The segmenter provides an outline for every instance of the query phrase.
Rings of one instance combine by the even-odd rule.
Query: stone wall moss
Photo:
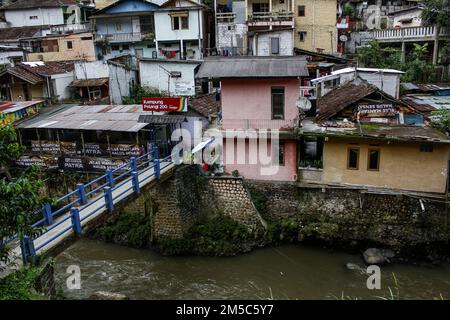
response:
[[[149,216],[143,214],[126,211],[124,211],[105,221],[103,225],[96,229],[94,233],[94,237],[104,241],[141,248],[149,245],[151,233],[151,220]]]
[[[249,250],[248,243],[253,238],[247,227],[224,215],[219,215],[207,218],[203,221],[195,224],[187,230],[183,237],[178,239],[164,238],[159,238],[157,244],[160,250],[166,254],[187,254],[210,255],[218,256],[223,255],[234,255],[240,252],[244,252]]]

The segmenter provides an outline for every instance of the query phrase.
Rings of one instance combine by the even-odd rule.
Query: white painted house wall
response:
[[[88,79],[105,78],[109,77],[109,69],[106,61],[93,61],[91,62],[78,62],[74,64],[75,78],[80,80],[81,79]]]
[[[188,7],[194,4],[182,1],[181,2],[181,6],[186,7],[189,11],[189,28],[185,30],[172,30],[172,21],[168,11],[156,11],[154,15],[155,23],[155,37],[156,41],[192,40],[199,39],[203,39],[203,33],[202,29],[203,19],[200,9],[189,9]]]
[[[51,75],[51,82],[53,83],[53,87],[55,95],[58,97],[58,100],[67,99],[71,97],[70,86],[69,88],[70,83],[74,80],[74,73],[73,71],[62,74]]]
[[[268,56],[272,55],[271,52],[271,38],[279,38],[279,52],[278,56],[288,56],[293,55],[293,36],[291,30],[284,31],[263,33],[258,34],[256,38],[257,47],[256,50],[255,55],[262,56]]]
[[[423,11],[423,9],[417,8],[417,9],[396,14],[393,15],[393,27],[394,27],[398,26],[403,28],[408,27],[418,27],[422,26],[422,20],[421,15]],[[409,23],[402,22],[401,20],[405,20],[407,19],[411,19],[413,20]]]
[[[137,75],[135,70],[126,69],[120,66],[112,64],[108,64],[109,70],[109,93],[110,99],[112,104],[122,104],[122,97],[130,94],[131,85],[137,83]]]
[[[140,60],[140,81],[142,86],[154,88],[162,92],[168,92],[172,95],[181,96],[191,96],[195,95],[195,85],[194,70],[201,62],[169,61],[162,61]],[[174,71],[182,72],[180,78],[171,78],[164,69],[168,70],[169,72]]]
[[[122,96],[128,96],[130,91],[130,87],[133,82],[137,84],[137,72],[134,70],[126,69],[121,66],[105,61],[94,61],[90,62],[79,62],[75,63],[75,78],[79,80],[88,79],[109,78],[109,95],[112,104],[122,104]]]
[[[5,20],[9,23],[9,27],[37,26],[44,25],[57,25],[64,24],[63,12],[62,8],[32,8],[34,9],[14,10],[5,10]],[[33,17],[37,15],[37,19],[30,19],[30,17]]]
[[[396,98],[400,98],[399,97],[400,78],[401,74],[389,73],[385,73],[363,72],[359,71],[358,76],[363,79],[379,88],[379,89]],[[345,83],[354,79],[355,75],[354,71],[349,73],[345,73],[340,76],[340,83],[341,85]]]
[[[3,65],[11,63],[12,65],[12,58],[16,58],[21,57],[23,61],[24,57],[23,51],[0,51],[0,65]]]

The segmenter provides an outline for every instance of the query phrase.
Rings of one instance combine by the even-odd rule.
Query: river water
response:
[[[345,264],[350,262],[363,266],[362,256],[330,251],[321,248],[298,245],[290,245],[258,249],[252,252],[234,257],[181,257],[163,256],[149,250],[135,249],[83,238],[56,257],[55,271],[57,283],[63,291],[63,296],[72,299],[83,299],[98,290],[122,293],[133,299],[330,299],[339,299],[343,296],[364,299],[379,299],[379,296],[390,297],[389,286],[397,294],[393,273],[397,282],[401,299],[423,299],[450,298],[450,262],[438,266],[428,265],[419,266],[396,264],[381,267],[382,278],[380,290],[368,290],[366,286],[367,275],[357,270],[348,270]],[[67,269],[68,265],[79,265],[81,272],[81,290],[69,290],[66,285]]]

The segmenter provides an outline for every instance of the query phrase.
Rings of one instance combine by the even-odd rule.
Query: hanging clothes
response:
[[[177,55],[176,54],[175,50],[171,50],[170,53],[171,58],[173,58]]]

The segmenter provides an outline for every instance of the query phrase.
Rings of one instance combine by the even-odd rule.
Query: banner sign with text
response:
[[[31,140],[31,152],[37,154],[44,153],[42,154],[61,155],[76,155],[97,156],[107,156],[118,157],[133,156],[137,157],[144,154],[144,148],[142,145],[130,144],[111,144],[109,149],[107,144],[89,143],[84,143],[84,153],[81,143],[69,142],[60,141],[62,142],[42,140],[40,142],[36,140]]]
[[[187,98],[181,97],[177,98],[159,97],[142,97],[142,101],[143,111],[155,111],[178,112],[187,112]]]
[[[395,107],[392,103],[373,103],[371,104],[367,103],[361,104],[363,103],[357,105],[357,111],[362,115],[370,117],[383,116],[393,116],[395,115],[397,111]]]

